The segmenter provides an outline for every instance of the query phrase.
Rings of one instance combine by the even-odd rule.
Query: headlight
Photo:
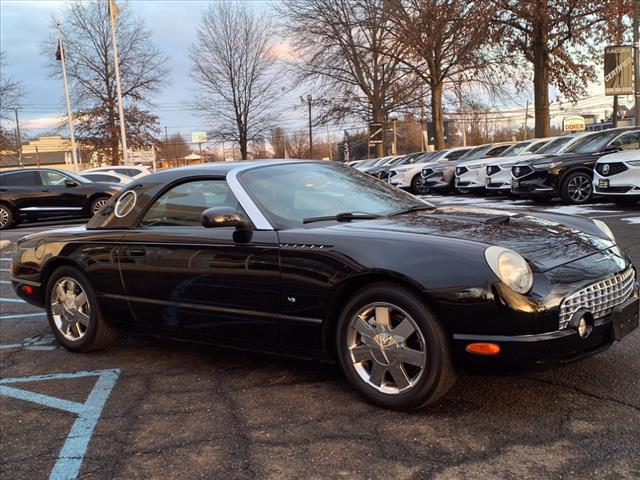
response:
[[[606,223],[598,219],[593,219],[594,224],[613,242],[615,243],[616,242],[615,237],[613,233]]]
[[[530,268],[525,259],[514,251],[502,247],[492,246],[485,249],[485,257],[488,264],[493,271],[504,284],[518,293],[525,294],[533,287],[533,276]]]
[[[559,162],[557,161],[555,162],[541,163],[534,165],[534,168],[540,170],[540,169],[545,170],[550,170],[560,165],[563,162]]]

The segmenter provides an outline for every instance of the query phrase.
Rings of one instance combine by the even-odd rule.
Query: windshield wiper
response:
[[[340,222],[349,222],[353,220],[357,220],[376,219],[381,217],[381,215],[365,213],[351,212],[343,212],[335,215],[329,216],[311,217],[303,219],[303,224],[325,221],[330,221],[332,220]]]
[[[425,205],[415,205],[406,209],[401,210],[396,212],[394,212],[388,215],[390,217],[403,214],[417,211],[428,210],[433,210],[437,208],[434,206],[423,204]]]

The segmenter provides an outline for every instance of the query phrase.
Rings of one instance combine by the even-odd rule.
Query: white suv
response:
[[[148,175],[152,173],[147,166],[139,165],[127,165],[125,166],[111,166],[99,167],[86,170],[82,173],[105,172],[112,172],[127,176],[133,179]]]
[[[594,193],[612,198],[614,202],[624,205],[632,205],[640,202],[640,150],[628,150],[601,157],[596,163],[593,174],[593,179]]]

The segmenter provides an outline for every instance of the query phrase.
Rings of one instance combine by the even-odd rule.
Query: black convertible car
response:
[[[181,168],[147,176],[130,184],[84,226],[30,235],[17,243],[12,265],[12,283],[20,298],[46,309],[51,327],[58,341],[71,351],[88,351],[110,345],[119,330],[129,329],[171,337],[312,358],[337,359],[350,383],[371,402],[391,408],[415,408],[436,400],[452,387],[458,369],[551,365],[602,351],[637,327],[640,303],[636,271],[604,222],[552,213],[530,214],[472,208],[438,208],[349,167],[321,161],[263,161],[215,164]]]

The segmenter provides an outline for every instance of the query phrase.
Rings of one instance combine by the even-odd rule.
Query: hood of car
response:
[[[466,207],[444,207],[429,211],[415,212],[366,221],[357,221],[336,225],[328,228],[343,230],[364,230],[374,233],[390,232],[445,237],[505,247],[518,252],[540,271],[545,271],[613,247],[614,243],[606,238],[590,220],[563,215],[532,214],[503,210]]]
[[[498,157],[491,160],[487,165],[513,165],[517,163],[526,162],[539,158],[547,156],[543,154],[524,154],[522,155],[518,155],[502,157]]]
[[[492,162],[497,158],[493,157],[485,157],[480,159],[462,162],[457,165],[458,166],[463,166],[468,168],[471,167],[479,167],[488,164]]]

